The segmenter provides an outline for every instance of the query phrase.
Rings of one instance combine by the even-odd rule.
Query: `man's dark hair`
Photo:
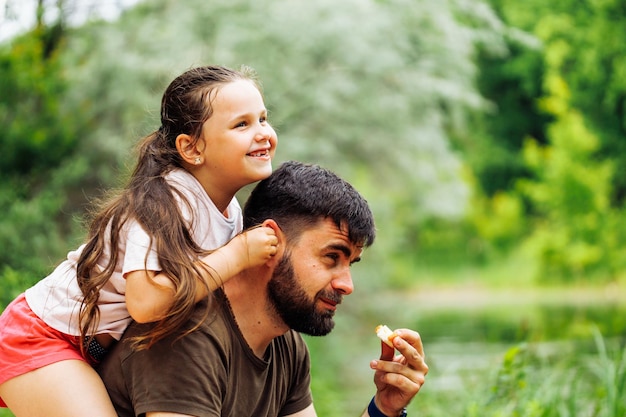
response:
[[[332,220],[340,230],[345,230],[353,243],[366,247],[371,245],[375,238],[375,228],[373,216],[366,200],[348,183],[332,172],[317,165],[289,161],[284,163],[267,178],[261,181],[250,194],[243,211],[245,229],[261,223],[267,219],[274,219],[289,240],[297,240],[301,232],[328,218]]]

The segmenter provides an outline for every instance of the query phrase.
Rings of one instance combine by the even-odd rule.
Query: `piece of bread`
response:
[[[389,346],[393,348],[393,339],[398,335],[385,325],[378,325],[375,330],[378,337],[385,343]]]

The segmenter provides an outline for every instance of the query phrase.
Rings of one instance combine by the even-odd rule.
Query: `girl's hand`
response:
[[[206,271],[201,275],[211,292],[244,270],[253,267],[262,265],[270,259],[277,253],[278,239],[273,228],[261,225],[247,230],[231,239],[228,243],[199,260],[205,266],[200,269]],[[207,295],[204,289],[200,287],[195,300],[198,301]]]
[[[259,226],[247,230],[240,235],[239,239],[244,243],[245,251],[243,252],[244,260],[247,259],[247,266],[243,269],[262,265],[277,253],[278,239],[275,232],[271,227],[263,226]]]

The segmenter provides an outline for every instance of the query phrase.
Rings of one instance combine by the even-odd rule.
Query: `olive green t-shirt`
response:
[[[223,292],[217,290],[215,307],[197,330],[176,340],[176,334],[163,339],[147,350],[133,351],[126,341],[128,337],[139,334],[150,325],[131,324],[124,337],[107,356],[98,369],[120,417],[142,416],[147,412],[168,412],[199,416],[245,417],[284,416],[303,410],[311,404],[309,353],[305,343],[297,332],[291,331],[273,340],[266,350],[264,358],[257,357],[247,344],[237,325]],[[206,304],[200,303],[193,320],[202,318]]]

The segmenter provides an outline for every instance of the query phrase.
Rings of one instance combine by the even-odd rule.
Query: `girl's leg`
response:
[[[88,363],[78,360],[63,360],[13,378],[0,385],[0,395],[16,417],[69,417],[73,416],[80,417],[88,416],[99,417],[116,417],[116,413],[102,381],[94,369]]]

